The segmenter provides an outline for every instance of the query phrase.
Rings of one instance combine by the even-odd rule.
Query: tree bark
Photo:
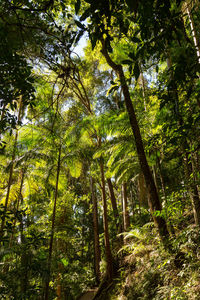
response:
[[[124,227],[124,231],[128,231],[128,230],[130,226],[130,220],[128,208],[127,193],[127,183],[124,182],[122,185],[122,189],[123,201],[123,215]]]
[[[112,61],[110,57],[106,48],[105,42],[103,39],[102,44],[102,52],[108,64],[117,74],[120,80],[121,84],[126,107],[128,114],[131,127],[134,135],[137,152],[138,157],[141,169],[144,175],[146,186],[149,192],[149,205],[150,209],[155,225],[158,229],[160,237],[163,241],[170,236],[169,234],[165,220],[162,216],[156,216],[155,214],[156,210],[161,212],[162,208],[157,190],[155,184],[154,180],[147,161],[143,143],[140,131],[135,112],[130,96],[130,94],[122,66],[117,64]]]
[[[195,223],[195,224],[200,226],[200,201],[197,187],[195,183],[191,184],[190,181],[190,176],[191,172],[190,167],[187,156],[186,154],[184,157],[184,166],[186,181],[188,182],[189,186],[189,193],[192,204],[194,217]]]
[[[49,285],[51,274],[51,260],[52,256],[53,244],[55,228],[56,207],[57,203],[58,193],[58,187],[60,170],[61,152],[61,145],[60,143],[58,157],[57,169],[57,173],[55,191],[54,205],[53,209],[52,220],[51,232],[49,246],[49,253],[47,265],[47,274],[45,288],[45,300],[48,300],[49,298]]]
[[[99,283],[100,281],[100,265],[101,255],[100,251],[99,234],[98,215],[98,211],[97,200],[94,188],[94,180],[92,176],[91,175],[90,182],[91,192],[93,207],[93,220],[94,238],[94,264],[95,270],[96,282]]]
[[[144,207],[148,207],[148,192],[146,188],[144,177],[142,172],[140,172],[138,178],[138,194],[139,204]]]
[[[196,225],[200,225],[200,201],[198,191],[198,189],[195,183],[191,184],[190,183],[190,176],[191,172],[190,167],[185,149],[187,148],[187,140],[185,137],[184,140],[181,146],[183,158],[184,165],[184,169],[186,180],[188,183],[189,193],[193,208],[194,217]],[[182,126],[183,124],[183,120],[181,114],[180,116],[179,107],[179,98],[176,84],[175,82],[173,86],[171,92],[176,104],[176,112],[178,120],[178,125]],[[169,71],[170,69],[170,75],[172,82],[173,80],[172,62],[169,51],[168,52],[167,64]]]
[[[192,15],[188,4],[186,10],[188,17],[191,29],[192,36],[194,44],[196,50],[197,60],[200,65],[200,47],[198,38],[195,26]]]
[[[21,171],[21,175],[20,186],[18,194],[17,202],[16,207],[16,211],[18,211],[20,206],[20,201],[22,205],[23,200],[22,195],[22,191],[24,180],[25,173],[25,169],[24,167]],[[15,226],[16,226],[17,219],[15,218],[13,226],[12,233],[9,244],[9,248],[13,247],[12,246],[13,239],[15,230]]]
[[[104,231],[105,249],[106,254],[107,272],[108,280],[111,281],[112,281],[113,275],[113,262],[112,255],[110,247],[109,231],[108,226],[107,206],[106,198],[105,183],[104,167],[103,158],[101,158],[100,161],[101,180],[102,190],[103,209]]]
[[[109,190],[109,193],[112,206],[114,217],[116,225],[117,233],[121,233],[122,231],[122,227],[120,223],[119,214],[117,204],[116,198],[115,196],[112,182],[110,178],[108,178],[107,181],[108,186]]]
[[[4,228],[6,215],[7,210],[8,206],[9,199],[11,186],[12,184],[13,174],[14,162],[16,154],[17,147],[18,133],[18,129],[16,129],[15,136],[14,144],[13,147],[13,151],[11,160],[11,164],[9,174],[8,184],[6,196],[4,208],[4,212],[3,213],[1,226],[0,231],[0,242],[2,241]],[[20,97],[19,102],[18,119],[18,124],[19,124],[21,120],[22,104],[22,97]]]

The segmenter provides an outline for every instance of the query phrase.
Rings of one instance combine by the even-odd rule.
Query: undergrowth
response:
[[[166,251],[161,244],[158,239],[155,239],[155,229],[152,228],[151,224],[147,224],[141,228],[134,228],[124,236],[125,240],[125,245],[119,250],[125,256],[120,271],[120,275],[116,282],[115,287],[110,298],[113,300],[164,300],[168,299],[185,300],[195,300],[200,299],[200,273],[199,275],[200,263],[199,259],[200,253],[200,227],[191,225],[184,230],[180,231],[176,239],[172,242],[174,251],[173,254]]]

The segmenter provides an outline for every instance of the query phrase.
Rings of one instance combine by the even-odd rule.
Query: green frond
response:
[[[80,177],[82,169],[82,165],[81,161],[80,161],[76,159],[68,161],[68,165],[70,172],[71,176],[75,178],[76,178]]]

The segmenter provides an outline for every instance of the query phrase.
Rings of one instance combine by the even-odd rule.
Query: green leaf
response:
[[[124,60],[123,59],[122,64],[129,64],[127,65],[132,64],[133,64],[133,61],[131,60]]]
[[[91,46],[92,44],[92,49],[93,51],[95,47],[97,42],[98,37],[97,34],[91,34],[90,36]]]
[[[131,52],[127,55],[133,60],[135,60],[135,53],[133,52]]]
[[[75,4],[75,12],[77,15],[80,9],[81,0],[80,2],[80,0],[77,0]]]
[[[69,264],[69,262],[66,258],[62,258],[61,261],[65,267]]]
[[[77,44],[81,38],[83,36],[84,32],[82,29],[78,34],[75,40],[75,44]]]
[[[140,73],[140,71],[138,63],[136,61],[133,72],[136,80],[138,80]]]
[[[107,95],[108,95],[115,91],[120,87],[116,85],[115,86],[111,86],[111,88],[107,91]]]
[[[136,37],[132,37],[131,40],[135,43],[140,43],[142,41],[140,39]]]
[[[80,22],[76,20],[75,21],[76,25],[80,28],[84,30],[85,30],[85,26]]]
[[[80,21],[83,21],[88,18],[91,14],[91,10],[89,7],[82,15],[80,18]]]

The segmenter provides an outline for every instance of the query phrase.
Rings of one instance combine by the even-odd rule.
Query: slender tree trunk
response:
[[[166,194],[165,184],[164,179],[162,174],[162,170],[161,165],[159,158],[157,158],[157,162],[160,180],[162,192],[165,200],[166,205],[168,208],[168,202]],[[168,212],[166,207],[166,218],[168,221],[169,230],[172,236],[173,235],[175,238],[175,230],[169,217],[168,216]]]
[[[18,133],[18,129],[16,129],[14,143],[13,147],[13,151],[11,160],[11,164],[9,174],[8,184],[6,196],[4,208],[4,212],[2,217],[2,221],[0,231],[0,242],[2,241],[4,228],[6,215],[7,210],[8,206],[9,199],[11,186],[12,184],[13,174],[14,162],[16,154],[17,147]],[[18,124],[19,124],[21,120],[22,104],[22,98],[21,96],[19,102],[18,119]]]
[[[96,282],[99,283],[100,281],[100,265],[101,255],[100,250],[99,233],[98,216],[98,212],[97,199],[94,188],[94,180],[92,176],[91,175],[90,181],[91,193],[92,197],[93,209],[93,220],[94,238],[94,262],[95,270]]]
[[[57,277],[57,281],[56,296],[57,296],[56,300],[62,300],[62,293],[61,278],[61,273],[58,273]]]
[[[49,285],[51,274],[51,264],[53,245],[54,237],[55,225],[56,209],[58,194],[58,188],[60,169],[61,151],[61,145],[60,143],[58,157],[57,169],[57,173],[55,191],[54,205],[53,209],[52,220],[51,232],[49,246],[49,253],[47,265],[47,273],[45,289],[45,300],[48,300],[49,298]]]
[[[24,180],[25,173],[25,169],[24,167],[21,171],[21,175],[20,186],[17,199],[16,210],[17,212],[19,209],[21,203],[22,205],[23,200],[22,195],[22,191]],[[13,247],[12,246],[13,239],[15,230],[15,226],[16,226],[17,219],[15,218],[13,226],[12,233],[9,244],[9,248]]]
[[[128,208],[127,193],[127,183],[124,182],[122,185],[122,189],[123,203],[123,213],[124,227],[124,231],[128,231],[128,230],[130,226],[130,220]]]
[[[149,192],[149,205],[150,209],[155,225],[158,229],[160,237],[163,241],[169,238],[169,234],[166,223],[163,217],[154,215],[156,211],[161,211],[162,208],[159,197],[152,174],[149,167],[144,149],[143,143],[140,131],[135,112],[130,96],[129,90],[123,70],[122,66],[117,64],[112,61],[110,57],[106,48],[105,41],[102,41],[102,52],[108,64],[117,74],[120,80],[121,84],[126,107],[129,117],[130,124],[134,135],[137,152],[138,157],[141,169],[144,175],[145,180],[147,189]]]
[[[20,228],[21,244],[22,248],[21,255],[21,293],[24,298],[27,290],[28,282],[28,266],[29,254],[26,248],[26,239],[24,233],[24,220],[22,213],[21,215],[20,224]]]
[[[195,223],[196,225],[200,225],[200,201],[197,187],[194,182],[194,184],[190,184],[190,175],[191,173],[189,164],[186,151],[185,151],[187,143],[187,139],[184,139],[184,141],[181,146],[182,152],[184,159],[183,158],[184,163],[184,167],[186,179],[189,185],[189,193],[193,208]],[[178,120],[178,125],[183,125],[183,120],[181,114],[180,116],[179,107],[179,100],[177,88],[176,84],[175,82],[172,88],[172,95],[175,101],[175,110]],[[170,75],[172,82],[173,80],[172,62],[171,60],[170,53],[168,53],[167,64],[168,68],[170,71]]]
[[[184,166],[186,181],[188,182],[189,188],[189,192],[190,198],[192,203],[194,216],[195,224],[200,226],[200,201],[197,187],[195,183],[191,184],[190,181],[190,176],[191,172],[190,167],[188,160],[187,155],[185,155],[184,160]]]
[[[6,104],[4,102],[1,115],[0,125],[1,123],[2,125],[4,117],[5,113]],[[0,141],[1,139],[2,130],[0,127]]]
[[[110,178],[107,179],[107,180],[109,191],[109,193],[111,201],[113,212],[115,220],[117,232],[120,233],[122,232],[122,226],[120,224],[119,214],[117,204],[116,198],[115,196],[112,182]]]
[[[191,162],[193,177],[194,181],[193,179],[195,185],[196,185],[198,192],[199,193],[198,177],[197,173],[199,169],[198,160],[197,152],[193,153],[195,152],[191,152]]]
[[[105,248],[107,264],[107,274],[109,281],[112,281],[113,275],[113,261],[110,246],[109,232],[108,225],[107,206],[106,195],[105,186],[105,182],[104,167],[103,158],[101,158],[100,163],[101,178],[102,192],[103,208],[104,232],[105,244]]]
[[[157,159],[158,167],[160,179],[162,191],[163,195],[165,199],[165,202],[167,198],[166,195],[166,191],[165,184],[162,172],[161,163],[158,157]]]
[[[133,187],[131,186],[130,192],[130,196],[132,208],[132,213],[134,217],[135,209],[135,196],[133,191]]]
[[[146,188],[144,177],[142,172],[140,172],[138,178],[138,192],[139,196],[138,194],[139,204],[140,204],[145,207],[149,206],[148,205],[148,192]]]
[[[200,47],[198,38],[195,26],[191,12],[189,7],[188,4],[186,10],[188,17],[191,29],[192,36],[194,44],[196,51],[197,58],[199,65],[200,63]]]
[[[22,195],[22,191],[24,178],[24,174],[25,172],[23,168],[21,172],[20,186],[16,203],[16,209],[14,210],[18,211],[19,210],[20,202],[21,201],[23,201]],[[12,230],[12,232],[9,243],[9,248],[11,248],[13,243],[14,236],[15,230],[17,219],[15,218]],[[4,266],[3,271],[3,273],[7,273],[9,270],[9,263],[8,263]]]
[[[146,89],[144,76],[143,74],[141,64],[140,66],[140,75],[138,79],[139,85],[140,85],[142,89],[143,99],[144,107],[144,111],[148,110],[147,109],[146,104],[147,103],[146,98]]]

